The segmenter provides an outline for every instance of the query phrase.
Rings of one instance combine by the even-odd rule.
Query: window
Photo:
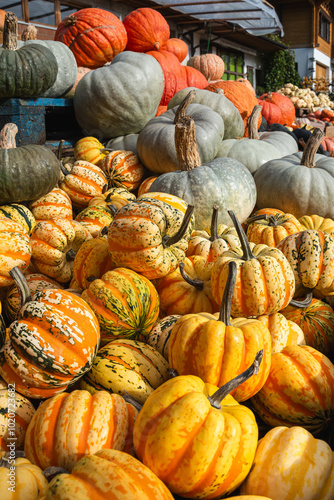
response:
[[[319,34],[325,41],[329,43],[330,41],[330,34],[331,20],[329,16],[322,10],[320,10],[319,15]]]
[[[227,49],[219,48],[219,54],[224,61],[225,65],[225,70],[222,79],[225,80],[231,80],[235,81],[239,78],[244,78],[244,58],[242,53],[232,52]]]
[[[6,11],[10,11],[14,13],[17,17],[19,19],[23,19],[22,1],[17,1],[12,3],[10,0],[0,0],[0,9]]]
[[[74,13],[83,8],[89,7],[89,5],[81,5],[77,2],[53,0],[22,0],[11,3],[10,0],[0,0],[0,9],[13,12],[18,18],[28,23],[37,24],[42,24],[56,26],[67,16]]]

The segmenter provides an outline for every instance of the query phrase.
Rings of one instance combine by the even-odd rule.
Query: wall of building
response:
[[[301,77],[302,78],[307,77],[312,79],[316,78],[316,64],[318,63],[326,67],[326,77],[331,80],[332,79],[332,75],[331,58],[317,49],[309,48],[302,49],[295,49],[296,62],[298,63],[298,71]]]

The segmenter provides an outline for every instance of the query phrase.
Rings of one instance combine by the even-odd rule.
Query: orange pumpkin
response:
[[[13,284],[13,280],[9,272],[15,266],[21,269],[22,273],[26,271],[29,265],[32,252],[28,232],[20,223],[4,217],[0,217],[0,287],[6,287]]]
[[[182,63],[188,54],[188,45],[182,40],[178,38],[169,38],[166,42],[162,48],[162,49],[172,53],[176,56],[181,63]]]
[[[264,100],[270,103],[277,105],[281,112],[281,118],[279,123],[290,128],[296,117],[296,111],[295,107],[290,98],[278,92],[270,92],[262,95],[259,98],[260,101]]]
[[[128,41],[127,40],[126,50],[137,52],[147,52],[153,50],[160,50],[170,37],[170,31],[169,26],[165,18],[157,11],[151,8],[139,8],[129,13],[123,20],[123,24],[127,33]]]
[[[208,53],[204,54],[198,55],[192,57],[187,61],[187,65],[192,67],[196,69],[202,73],[209,82],[213,80],[217,80],[221,79],[224,73],[225,67],[224,61],[221,57],[216,54],[212,53]]]
[[[131,151],[117,150],[108,153],[103,159],[100,164],[101,167],[106,176],[109,189],[113,187],[124,187],[131,191],[135,190],[140,184],[145,173],[144,166],[141,164],[137,155]]]
[[[252,242],[255,244],[264,244],[275,248],[283,239],[289,235],[303,230],[302,224],[291,214],[276,214],[274,215],[260,214],[256,212],[244,222],[247,226],[247,231],[246,233],[248,241]]]
[[[151,176],[142,181],[138,189],[138,197],[145,193],[148,193],[150,187],[157,178],[156,176]]]
[[[86,161],[99,166],[103,158],[107,155],[107,151],[102,151],[104,148],[103,144],[95,137],[84,137],[76,142],[74,150],[75,161]]]

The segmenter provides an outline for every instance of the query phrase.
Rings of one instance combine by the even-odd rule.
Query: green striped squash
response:
[[[113,220],[114,216],[113,212],[106,206],[97,205],[95,206],[90,206],[83,209],[77,216],[75,220],[84,226],[89,231],[93,238],[95,238],[99,236],[101,230],[105,227],[110,225]]]
[[[23,225],[23,226],[27,231],[30,235],[33,229],[36,224],[35,218],[31,211],[25,206],[21,204],[13,203],[14,204],[4,205],[0,206],[0,217],[5,217],[17,222]]]
[[[168,370],[169,364],[161,354],[155,349],[149,345],[135,340],[123,339],[110,342],[99,350],[93,362],[91,370],[81,379],[79,383],[81,388],[93,392],[103,389],[115,393],[123,395],[127,393],[142,404],[152,392],[169,378]]]
[[[101,341],[102,345],[117,338],[142,339],[147,336],[158,319],[159,309],[159,296],[153,284],[146,278],[129,269],[120,267],[106,273],[99,279],[95,279],[86,290],[82,293],[82,297],[90,306],[95,313],[99,323],[101,332]]]
[[[156,323],[147,338],[147,343],[153,347],[168,361],[168,343],[171,331],[176,321],[182,316],[178,315],[170,315],[165,317]]]

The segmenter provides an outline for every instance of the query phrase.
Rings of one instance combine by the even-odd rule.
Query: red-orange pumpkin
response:
[[[137,52],[146,52],[152,50],[158,50],[166,43],[170,36],[170,31],[168,23],[162,15],[157,10],[145,7],[143,8],[139,8],[129,13],[123,20],[123,24],[127,33],[128,41],[127,40],[126,50]]]
[[[259,100],[265,100],[272,104],[276,104],[280,110],[282,115],[281,120],[277,123],[290,127],[296,118],[296,114],[295,107],[291,100],[286,96],[277,92],[273,92],[269,93],[266,93],[260,96]]]
[[[179,60],[181,62],[185,59],[188,54],[188,45],[182,40],[178,38],[169,38],[165,44],[162,48],[174,54]]]
[[[181,66],[183,69],[183,77],[185,78],[188,87],[195,87],[199,89],[204,89],[208,85],[208,81],[202,73],[195,68],[188,66]]]

